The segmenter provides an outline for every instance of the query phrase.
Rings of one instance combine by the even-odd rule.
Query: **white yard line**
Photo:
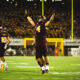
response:
[[[31,78],[28,77],[24,78],[26,77],[22,78],[18,78],[12,77],[7,78],[3,77],[2,80],[13,80],[11,79],[18,80],[29,80]],[[34,78],[33,76],[31,80],[47,80],[48,79],[49,80],[49,78],[40,77],[36,77]],[[58,77],[60,78],[56,77],[52,77],[51,80],[62,80],[60,79],[65,80],[65,78]],[[80,80],[80,78],[76,77],[75,79]],[[72,79],[73,80],[73,78],[74,77],[70,77],[67,79],[71,78],[70,79],[72,78]],[[45,75],[45,74],[44,73],[44,75]]]
[[[70,74],[68,75],[73,74],[80,75],[80,72],[50,72],[48,73],[55,74]]]
[[[15,66],[18,68],[41,68],[38,66]],[[52,68],[56,68],[54,67],[49,67]]]
[[[29,64],[27,63],[7,63],[10,64]]]

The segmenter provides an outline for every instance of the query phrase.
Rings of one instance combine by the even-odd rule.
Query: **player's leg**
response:
[[[7,70],[8,66],[6,62],[4,57],[0,57],[1,59],[1,63],[3,63],[5,67],[5,70]]]
[[[43,62],[41,58],[38,58],[36,59],[39,66],[42,67],[43,66]]]
[[[43,66],[41,68],[43,75],[45,72],[45,61],[43,57],[41,59],[43,63]]]
[[[46,72],[50,71],[49,70],[49,65],[48,56],[46,56],[45,59],[46,68]]]
[[[37,62],[41,68],[42,72],[43,75],[45,71],[45,69],[44,62],[42,58],[37,58],[37,60],[36,58]]]
[[[49,63],[47,51],[47,45],[45,43],[45,46],[43,48],[43,53],[45,60],[45,65],[46,67],[45,68],[47,73],[49,70]]]
[[[40,67],[43,65],[42,60],[41,61],[42,55],[40,50],[40,46],[36,46],[36,60]]]
[[[2,48],[0,51],[0,55],[1,63],[4,64],[5,68],[6,71],[8,67],[8,66],[5,60],[4,56],[5,50]]]
[[[42,55],[41,51],[42,53],[41,48],[40,46],[36,48],[36,58],[37,62],[41,68],[42,72],[43,75],[45,70],[44,64],[44,61],[42,57]]]

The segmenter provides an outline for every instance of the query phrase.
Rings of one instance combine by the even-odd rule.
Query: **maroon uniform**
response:
[[[3,57],[5,52],[5,51],[4,47],[7,41],[8,33],[4,30],[0,30],[0,57]]]
[[[37,24],[35,28],[36,32],[35,35],[35,40],[36,54],[36,58],[42,58],[40,57],[45,56],[46,58],[47,54],[47,43],[46,39],[45,35],[46,37],[46,32],[45,23],[41,23],[43,24]]]

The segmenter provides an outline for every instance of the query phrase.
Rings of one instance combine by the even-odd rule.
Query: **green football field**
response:
[[[0,72],[0,80],[80,80],[80,57],[49,57],[50,66],[50,70],[49,73],[42,74],[40,68],[37,63],[35,59],[35,57],[5,57],[8,64],[8,70],[6,71]]]

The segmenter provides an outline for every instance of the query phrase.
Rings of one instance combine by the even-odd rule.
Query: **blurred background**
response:
[[[33,38],[34,34],[35,34],[35,30],[33,26],[28,22],[24,12],[26,11],[24,10],[28,10],[29,14],[33,19],[36,23],[38,15],[42,15],[42,0],[0,0],[0,20],[1,26],[2,26],[6,27],[11,39],[11,43],[9,49],[7,50],[5,55],[11,55],[23,56],[25,55],[30,56],[34,56],[35,50],[32,45],[27,46],[27,48],[24,48],[24,38]],[[70,40],[72,38],[71,33],[72,35],[71,29],[72,29],[71,25],[72,19],[72,12],[71,14],[72,8],[72,0],[44,0],[44,14],[46,17],[48,21],[52,13],[55,13],[55,18],[53,22],[48,27],[47,33],[46,37],[49,38],[62,38],[66,41],[66,40]],[[73,15],[74,13],[73,20],[73,26],[74,24],[73,33],[73,37],[74,41],[71,43],[69,42],[64,42],[64,56],[80,56],[80,14],[79,6],[80,4],[80,0],[73,0]],[[55,46],[48,46],[48,55],[53,56],[54,56],[54,52]]]

